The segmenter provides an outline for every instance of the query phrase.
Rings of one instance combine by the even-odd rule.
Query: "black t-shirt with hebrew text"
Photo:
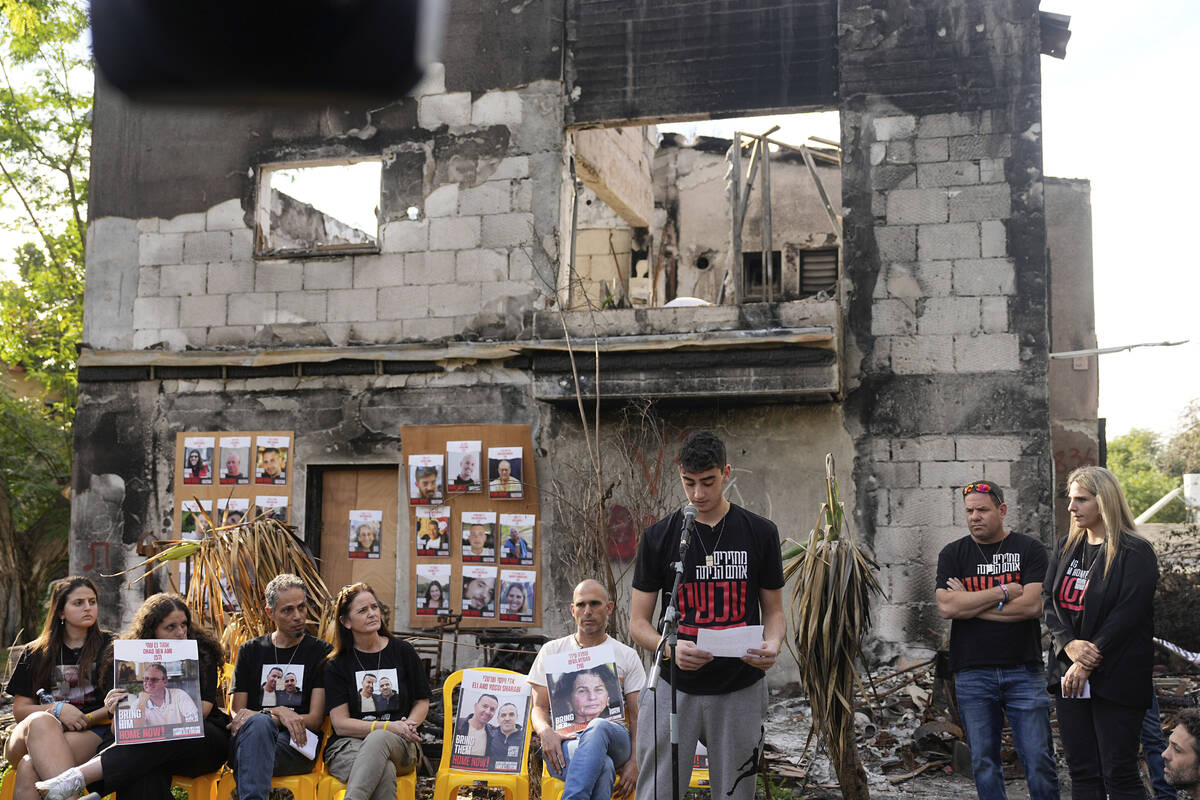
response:
[[[685,563],[683,580],[677,602],[680,613],[679,638],[695,641],[698,628],[718,629],[761,624],[759,590],[782,589],[784,582],[779,535],[775,523],[732,503],[727,514],[714,528],[697,521]],[[678,559],[682,513],[678,511],[647,529],[640,540],[632,586],[640,591],[660,593],[659,607],[665,608],[675,577],[674,564]],[[718,657],[697,670],[678,672],[678,690],[700,695],[725,694],[745,688],[764,678],[766,673],[736,658]],[[663,661],[662,676],[670,682],[669,661]],[[706,562],[711,554],[712,564]]]
[[[1041,583],[1045,580],[1048,560],[1045,546],[1039,540],[1011,531],[1000,543],[980,546],[969,534],[947,545],[939,553],[936,581],[936,589],[946,589],[949,578],[959,578],[969,591],[983,590],[1002,584],[1020,584]],[[1019,666],[1042,667],[1039,617],[1016,622],[1003,622],[976,618],[951,620],[950,667],[953,672],[970,668]]]
[[[309,713],[312,689],[323,688],[324,663],[332,645],[321,639],[307,635],[294,647],[276,648],[269,634],[243,643],[238,651],[232,693],[247,692],[247,708],[257,711],[276,706],[287,706],[300,715]]]

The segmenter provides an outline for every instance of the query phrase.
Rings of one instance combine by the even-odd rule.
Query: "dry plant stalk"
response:
[[[206,531],[199,540],[165,540],[169,548],[116,575],[126,574],[143,566],[149,568],[133,584],[175,561],[191,559],[192,575],[185,599],[200,623],[219,633],[228,657],[232,659],[240,644],[272,631],[272,626],[265,613],[263,592],[269,580],[282,573],[295,573],[305,582],[309,598],[309,628],[317,631],[332,604],[330,594],[308,552],[283,524],[272,517],[260,516],[243,523],[217,526],[202,510]],[[225,606],[235,600],[240,610],[229,612]]]
[[[826,743],[844,798],[869,798],[865,772],[855,746],[854,713],[855,689],[863,690],[855,664],[862,656],[862,642],[870,626],[870,596],[882,591],[874,575],[875,565],[856,543],[839,498],[833,456],[826,454],[826,498],[819,511],[817,523],[800,552],[785,565],[785,579],[796,577],[790,602],[797,627],[792,644],[813,713],[813,731],[818,731]]]

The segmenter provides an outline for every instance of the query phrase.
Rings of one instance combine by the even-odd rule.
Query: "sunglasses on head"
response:
[[[989,482],[984,481],[971,483],[963,487],[962,493],[965,498],[968,494],[976,493],[989,494],[999,503],[1003,503],[1003,492],[1000,488]]]

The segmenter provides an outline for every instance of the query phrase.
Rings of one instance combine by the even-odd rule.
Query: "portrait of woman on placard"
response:
[[[187,484],[211,483],[211,472],[199,449],[189,449],[186,453],[183,482]]]

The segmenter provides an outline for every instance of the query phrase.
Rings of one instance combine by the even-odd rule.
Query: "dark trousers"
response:
[[[224,763],[229,751],[229,731],[212,720],[205,719],[203,738],[197,738],[107,747],[100,755],[103,772],[103,777],[99,787],[89,786],[90,790],[96,791],[102,795],[115,791],[119,800],[171,800],[170,786],[172,775],[196,777],[214,772]]]
[[[1068,699],[1057,695],[1056,706],[1061,740],[1067,758],[1074,800],[1146,800],[1147,796],[1138,768],[1138,749],[1146,709],[1117,704],[1095,696],[1089,699]]]

